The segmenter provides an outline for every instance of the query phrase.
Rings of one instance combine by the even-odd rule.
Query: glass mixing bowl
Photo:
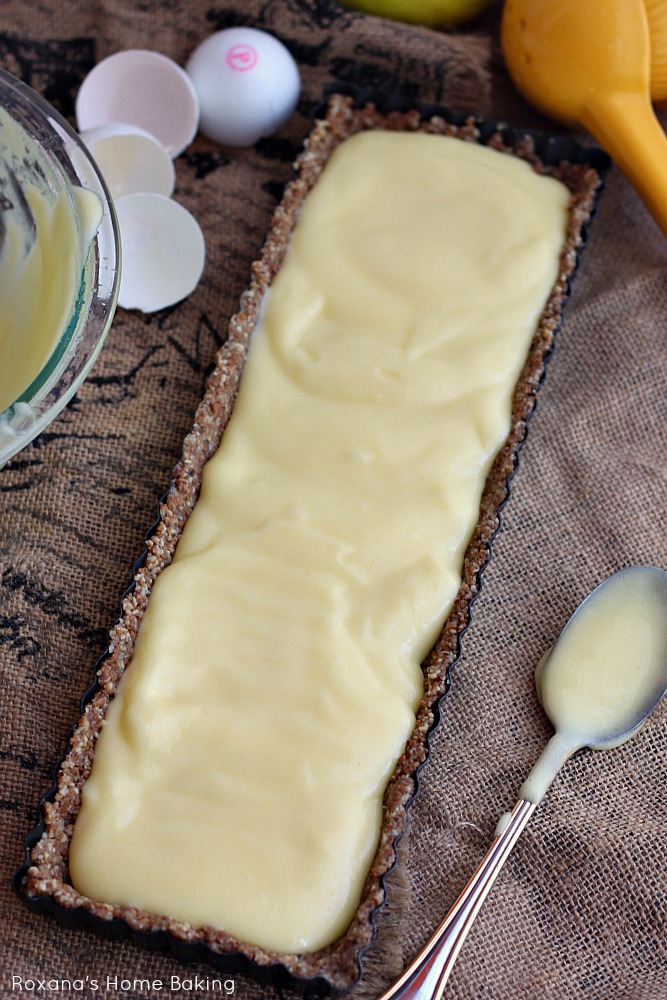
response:
[[[0,69],[0,386],[4,385],[0,406],[0,468],[45,428],[67,404],[86,377],[107,335],[116,306],[120,273],[120,241],[112,201],[102,177],[74,129],[45,100],[12,75]],[[28,349],[37,328],[50,322],[54,329],[44,328],[46,340],[31,367],[25,367]],[[59,308],[51,311],[36,305],[40,295],[58,298]],[[62,253],[58,253],[58,236],[66,231],[70,238]],[[41,256],[36,271],[34,259],[28,258],[38,243]],[[52,283],[47,295],[43,290],[45,281]]]

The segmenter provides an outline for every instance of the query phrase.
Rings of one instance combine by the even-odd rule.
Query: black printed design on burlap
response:
[[[221,153],[210,150],[196,150],[188,149],[183,155],[184,160],[192,170],[194,175],[195,179],[200,180],[216,170],[229,164],[230,158]]]
[[[91,639],[97,644],[104,638],[104,631],[92,629],[86,616],[79,611],[68,607],[66,599],[61,591],[47,588],[41,581],[34,579],[28,574],[13,567],[8,567],[2,574],[1,580],[2,588],[8,593],[16,593],[20,596],[26,609],[33,608],[59,625],[64,625],[82,635],[86,640]],[[5,623],[8,627],[10,641],[14,641],[10,618]],[[39,644],[34,640],[37,649]]]
[[[95,64],[95,44],[92,38],[39,41],[24,38],[11,33],[0,32],[0,66],[12,73],[39,93],[66,117],[72,117],[77,92],[83,79]]]
[[[454,78],[464,81],[468,71],[464,56],[458,61],[455,46],[447,52],[447,58],[439,58],[437,36],[428,39],[415,34],[416,45],[408,48],[401,44],[392,44],[392,38],[400,39],[400,27],[395,22],[371,20],[369,27],[357,12],[331,0],[293,0],[287,5],[284,0],[265,0],[255,17],[220,7],[209,8],[206,17],[213,30],[250,25],[274,34],[284,42],[302,68],[325,70],[330,79],[343,84],[421,100],[427,95],[430,101],[450,103],[456,89]],[[346,43],[346,38],[356,28],[355,44]],[[307,112],[302,99],[299,106]]]
[[[424,93],[431,93],[435,102],[442,102],[450,82],[452,67],[442,62],[434,61],[430,63],[418,56],[397,50],[388,50],[384,46],[374,43],[372,39],[365,39],[355,46],[353,57],[347,54],[333,55],[330,64],[332,76],[338,81],[355,87],[368,88],[387,94],[396,94],[419,101]]]
[[[221,30],[225,28],[249,24],[268,31],[277,18],[283,22],[287,15],[293,21],[295,29],[329,29],[335,24],[337,30],[341,30],[350,19],[350,13],[341,5],[330,0],[294,0],[287,6],[284,0],[267,0],[256,15],[251,12],[246,16],[227,7],[220,8],[214,7],[207,12],[206,17],[215,30]]]
[[[28,623],[25,618],[17,614],[0,614],[0,649],[4,648],[9,652],[14,651],[18,663],[40,651],[41,645],[34,637],[25,633]]]
[[[340,4],[324,0],[293,0],[292,6],[294,15],[302,26],[308,27],[313,25],[319,28],[329,29],[335,22],[338,29],[343,19],[349,20],[349,14]],[[283,0],[269,0],[260,14],[260,19],[263,14],[278,3],[283,3]]]

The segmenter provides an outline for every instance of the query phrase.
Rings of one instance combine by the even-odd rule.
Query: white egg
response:
[[[165,55],[151,50],[131,49],[112,54],[96,65],[84,79],[77,95],[75,110],[78,132],[113,122],[129,123],[143,129],[156,137],[172,157],[176,157],[192,142],[198,127],[199,109],[196,91],[188,74],[176,63]]]
[[[165,196],[151,193],[136,193],[119,198],[115,204],[119,226],[122,256],[121,278],[118,304],[123,308],[140,310],[147,313],[157,311],[179,302],[193,291],[199,282],[205,262],[205,242],[201,228],[192,215],[179,203]]]
[[[173,161],[167,150],[153,135],[133,125],[122,123],[110,123],[83,131],[80,137],[95,161],[114,199],[133,193],[148,192],[171,196],[175,186],[175,169]]]
[[[200,129],[204,135],[224,145],[249,147],[262,137],[274,134],[293,113],[300,95],[301,83],[297,64],[286,46],[272,35],[258,29],[239,27],[222,30],[208,37],[193,52],[185,67],[198,96],[200,111]]]

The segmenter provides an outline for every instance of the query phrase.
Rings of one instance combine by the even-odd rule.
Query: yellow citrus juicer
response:
[[[658,28],[663,6],[652,0],[506,0],[502,15],[501,42],[507,68],[518,90],[542,112],[567,124],[583,126],[601,143],[637,190],[665,235],[667,235],[667,138],[654,112],[651,100],[651,36],[649,26],[649,8]]]
[[[653,102],[664,108],[667,104],[667,0],[643,0],[648,19],[650,46],[650,89]]]

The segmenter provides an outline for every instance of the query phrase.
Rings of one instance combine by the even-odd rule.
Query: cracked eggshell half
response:
[[[114,200],[132,193],[153,193],[169,196],[173,193],[175,185],[175,168],[171,156],[162,144],[150,133],[136,126],[124,123],[111,123],[83,131],[80,137],[95,161],[106,182]]]
[[[197,94],[189,76],[177,63],[159,52],[143,49],[131,49],[117,52],[100,61],[84,79],[77,95],[75,110],[78,131],[82,133],[97,126],[120,122],[134,125],[154,136],[174,159],[193,141],[199,122],[199,104]]]
[[[199,282],[205,262],[205,242],[201,228],[193,216],[179,203],[165,196],[152,193],[135,193],[119,198],[115,204],[119,227],[122,253],[122,268],[118,304],[125,309],[137,309],[147,313],[158,311],[179,302],[191,293]]]

